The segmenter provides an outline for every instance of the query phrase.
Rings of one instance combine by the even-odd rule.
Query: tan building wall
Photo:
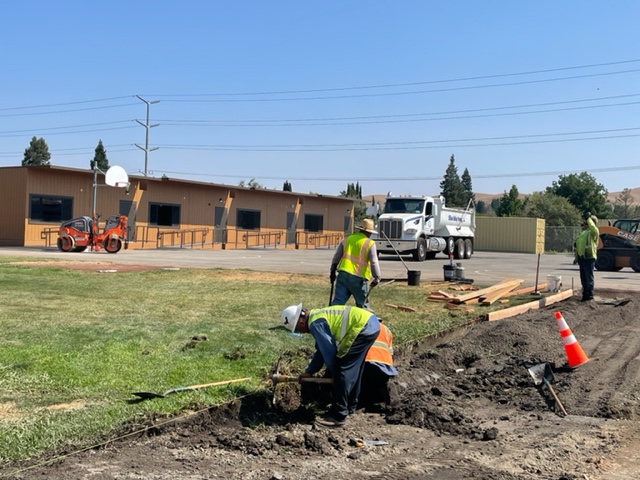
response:
[[[349,234],[353,228],[353,200],[340,197],[304,194],[170,179],[130,177],[129,195],[124,189],[105,186],[103,174],[97,174],[96,209],[102,227],[110,215],[127,214],[131,241],[130,248],[155,248],[159,246],[207,245],[211,248],[244,248],[263,245],[295,247],[298,241],[301,248],[330,242],[334,245],[342,239],[347,225]],[[92,171],[59,167],[0,167],[0,197],[5,207],[0,213],[0,245],[49,246],[55,245],[60,221],[43,221],[30,218],[30,198],[51,196],[72,200],[72,217],[92,215],[94,177]],[[179,212],[179,222],[166,224],[154,223],[149,216],[152,208]],[[238,212],[260,219],[253,229],[242,228],[238,223]],[[320,232],[305,230],[305,219],[308,215],[315,216],[315,225],[321,224]],[[216,219],[220,225],[216,229]]]
[[[26,194],[27,185],[26,183],[27,173],[25,169],[0,169],[0,204],[2,207],[0,210],[0,246],[23,245],[25,237],[25,220],[28,210],[28,198]]]
[[[544,219],[521,217],[496,217],[476,216],[476,228],[474,245],[476,250],[483,251],[493,251],[525,253],[544,253],[544,245],[545,223]]]

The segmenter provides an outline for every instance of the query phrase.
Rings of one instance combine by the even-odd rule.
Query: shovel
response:
[[[132,394],[139,397],[143,399],[164,398],[170,394],[179,392],[188,391],[193,391],[209,387],[225,385],[233,383],[241,382],[251,380],[248,376],[247,378],[243,378],[230,380],[211,383],[205,384],[174,388],[174,389],[167,390],[163,393],[145,392],[132,392]]]
[[[554,380],[554,375],[550,365],[546,363],[541,363],[529,368],[528,371],[534,380],[535,385],[540,386],[544,384],[548,388],[557,404],[566,417],[568,414],[559,399],[550,382]]]

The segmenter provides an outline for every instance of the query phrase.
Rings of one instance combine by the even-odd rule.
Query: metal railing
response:
[[[45,247],[49,247],[57,245],[57,239],[58,233],[60,229],[59,227],[49,227],[45,228],[41,231],[40,238],[45,241]],[[52,236],[56,237],[52,241]]]
[[[160,231],[157,234],[157,248],[163,248],[167,247],[194,248],[196,245],[200,248],[204,248],[207,238],[209,232],[209,228],[197,228],[195,229]]]
[[[281,244],[283,233],[279,231],[274,232],[268,232],[264,233],[256,232],[247,232],[243,233],[242,238],[243,242],[245,242],[245,248],[260,247],[267,248],[267,246],[271,246],[275,248]]]
[[[329,234],[319,234],[315,232],[296,232],[296,249],[304,248],[305,249],[329,248],[336,247],[341,242],[344,237],[344,234],[335,233]]]

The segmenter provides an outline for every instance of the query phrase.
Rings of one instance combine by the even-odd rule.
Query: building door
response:
[[[137,206],[135,201],[129,200],[120,200],[119,205],[119,215],[127,215],[127,241],[135,241],[136,235],[136,226]]]
[[[344,219],[344,231],[345,235],[346,235],[350,234],[352,229],[351,224],[351,216],[345,216]]]
[[[296,216],[295,212],[287,212],[287,218],[286,223],[287,227],[286,236],[286,243],[287,245],[296,243]]]
[[[214,244],[219,243],[226,244],[226,229],[225,212],[225,208],[220,206],[216,206],[214,210]]]

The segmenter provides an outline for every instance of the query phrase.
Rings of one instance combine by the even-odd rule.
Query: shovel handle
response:
[[[560,401],[549,381],[545,378],[543,378],[544,382],[548,388],[557,404],[560,408],[565,416],[569,416],[565,409],[563,405]]]
[[[333,378],[317,377],[303,377],[301,380],[298,376],[273,375],[272,380],[274,384],[281,383],[290,383],[297,382],[308,383],[329,384],[333,384]]]
[[[209,387],[225,385],[234,383],[247,381],[251,379],[248,377],[244,378],[222,381],[205,384],[195,385],[184,387],[180,390],[196,390]]]

